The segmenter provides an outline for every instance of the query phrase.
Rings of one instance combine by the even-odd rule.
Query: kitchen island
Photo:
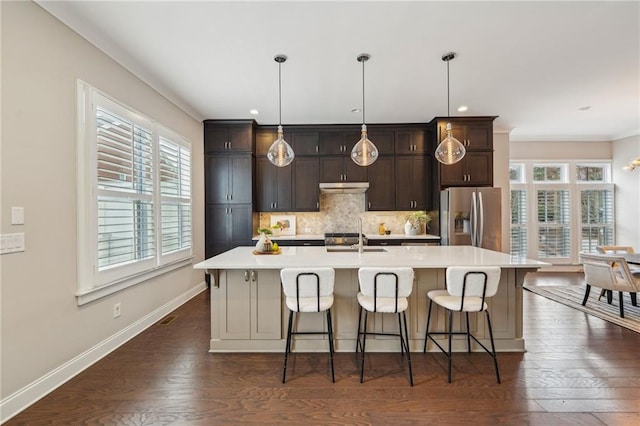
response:
[[[525,274],[548,264],[470,246],[392,246],[386,247],[365,247],[365,253],[342,251],[327,252],[326,247],[282,247],[280,254],[253,254],[254,247],[239,247],[206,260],[193,267],[207,271],[211,276],[211,329],[210,352],[251,352],[282,351],[285,345],[287,309],[283,302],[279,273],[280,269],[287,267],[331,267],[337,270],[332,311],[336,351],[354,351],[356,342],[359,306],[356,299],[358,291],[358,268],[366,266],[412,267],[415,271],[415,281],[407,312],[411,350],[422,350],[424,340],[428,300],[426,295],[429,290],[445,288],[445,271],[448,266],[500,266],[502,271],[498,293],[488,301],[497,351],[525,351],[525,344],[522,334],[522,286]],[[294,344],[297,351],[326,351],[325,335],[298,336]],[[397,332],[397,318],[392,315],[375,314],[369,329],[379,332],[390,333]],[[367,340],[367,348],[373,351],[398,351],[398,342],[383,335]],[[298,322],[301,328],[322,330],[327,327],[322,313],[300,315]],[[488,334],[484,315],[472,314],[471,330],[484,344],[488,344]],[[445,330],[445,312],[437,308],[432,316],[432,329]],[[454,339],[454,350],[466,350],[466,338]],[[457,313],[453,328],[460,330],[462,315]],[[427,350],[438,350],[430,343]]]

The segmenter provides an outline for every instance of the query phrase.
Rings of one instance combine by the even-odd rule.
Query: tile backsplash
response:
[[[364,234],[378,233],[378,223],[384,223],[386,228],[394,234],[404,234],[404,224],[411,211],[369,212],[365,211],[365,204],[366,200],[364,194],[320,194],[320,212],[299,212],[273,213],[277,215],[296,215],[296,234],[300,235],[309,234],[323,234],[327,232],[357,232],[357,218],[362,217]],[[260,213],[260,227],[269,227],[271,213]]]

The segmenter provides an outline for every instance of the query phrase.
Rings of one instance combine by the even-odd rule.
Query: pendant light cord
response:
[[[365,64],[366,60],[362,60],[362,97],[363,101],[362,104],[363,122],[363,126],[365,123]]]
[[[447,62],[447,117],[450,117],[450,89],[449,85],[450,81],[449,68],[449,60],[445,61]]]
[[[278,62],[279,72],[279,126],[281,126],[281,103],[282,105],[281,98],[281,62]]]

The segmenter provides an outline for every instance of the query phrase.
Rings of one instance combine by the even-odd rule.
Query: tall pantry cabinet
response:
[[[255,182],[255,133],[256,123],[252,120],[204,120],[205,189],[205,257],[209,258],[239,245],[251,245],[253,233],[258,221],[254,206],[256,197],[254,192]]]

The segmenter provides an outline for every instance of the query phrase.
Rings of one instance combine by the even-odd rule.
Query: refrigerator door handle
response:
[[[477,246],[477,210],[476,193],[474,192],[472,193],[471,210],[470,214],[471,216],[471,227],[470,231],[471,237],[471,242],[472,246]]]
[[[477,246],[482,247],[483,238],[484,224],[484,210],[482,194],[481,192],[478,193],[479,209],[479,223],[478,242]]]

